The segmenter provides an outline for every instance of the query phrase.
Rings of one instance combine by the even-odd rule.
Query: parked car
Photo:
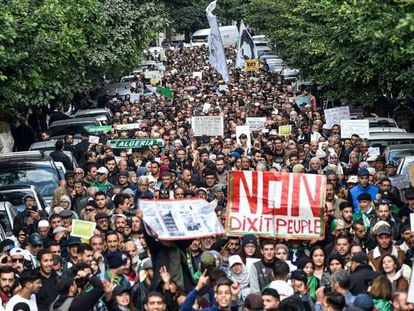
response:
[[[395,120],[391,118],[371,117],[366,119],[370,120],[369,121],[369,129],[370,133],[373,132],[406,132],[406,130],[404,129],[399,128]]]
[[[256,35],[252,37],[252,39],[257,47],[266,46],[270,43],[269,42],[265,35]]]
[[[29,147],[29,151],[36,150],[37,150],[44,153],[44,154],[49,156],[51,152],[55,151],[55,144],[57,140],[56,139],[52,139],[52,140],[38,142],[34,143]],[[69,157],[74,167],[78,166],[77,165],[77,162],[74,156],[71,151],[64,150],[63,152]],[[74,138],[73,141],[73,145],[75,145],[81,141],[81,139],[79,138]]]
[[[41,195],[49,206],[55,190],[59,185],[59,181],[62,179],[53,160],[48,156],[38,151],[29,151],[25,152],[16,152],[0,154],[0,185],[32,185],[36,187]]]
[[[28,194],[32,195],[35,199],[38,209],[49,213],[50,208],[34,185],[21,185],[12,185],[0,186],[0,201],[7,201],[11,203],[17,212],[24,211],[25,207],[23,200],[24,196]]]
[[[256,47],[256,51],[259,58],[262,55],[267,53],[267,54],[271,52],[271,48],[267,46],[258,46],[260,47]]]
[[[79,110],[75,113],[73,117],[76,118],[95,117],[104,125],[108,125],[112,123],[113,119],[113,115],[111,111],[109,109],[105,108],[96,108],[94,109],[85,109]]]
[[[282,63],[284,61],[282,60],[281,60],[279,56],[274,54],[263,54],[259,56],[259,61],[264,62],[262,61],[267,61],[271,59],[277,59],[279,60],[280,59]]]
[[[414,144],[414,133],[400,132],[371,132],[368,139],[371,147],[379,147],[381,152],[388,146],[394,145],[409,144]]]
[[[102,125],[102,123],[94,117],[88,118],[80,118],[64,120],[55,121],[49,126],[49,130],[51,134],[51,137],[56,137],[68,134],[77,135],[81,134],[83,130],[87,130],[88,128]]]
[[[400,159],[397,170],[397,174],[399,174],[407,176],[409,175],[408,172],[408,167],[412,165],[414,165],[414,156],[410,155],[412,156],[407,156]]]
[[[4,201],[0,201],[0,225],[1,223],[0,237],[4,234],[5,234],[7,238],[13,236],[13,226],[14,218],[16,217],[17,213],[16,209],[13,206],[10,202]]]
[[[384,156],[387,162],[390,161],[397,161],[397,162],[402,158],[408,156],[414,156],[414,144],[403,144],[401,145],[393,145],[389,146],[384,149]]]

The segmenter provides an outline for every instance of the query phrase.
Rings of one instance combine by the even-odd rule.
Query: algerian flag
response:
[[[156,93],[157,92],[170,99],[174,98],[173,97],[173,95],[170,89],[168,88],[157,87],[156,89]]]

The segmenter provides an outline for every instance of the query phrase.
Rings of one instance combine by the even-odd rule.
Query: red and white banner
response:
[[[230,191],[227,212],[226,231],[228,235],[242,235],[250,233],[269,237],[293,239],[322,239],[324,235],[323,214],[325,203],[326,176],[322,175],[251,171],[235,171],[230,173],[229,186]]]

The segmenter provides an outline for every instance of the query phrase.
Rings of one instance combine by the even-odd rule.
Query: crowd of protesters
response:
[[[404,193],[393,184],[396,179],[396,163],[386,162],[384,157],[369,154],[369,143],[356,135],[342,140],[340,124],[329,127],[324,123],[324,114],[311,92],[305,88],[296,90],[290,81],[275,73],[269,72],[264,64],[254,73],[231,68],[236,54],[234,49],[227,49],[231,80],[226,86],[214,69],[208,66],[208,50],[204,48],[166,50],[162,86],[172,91],[173,99],[163,96],[142,85],[139,75],[131,88],[145,94],[132,102],[129,97],[103,95],[97,102],[87,101],[87,107],[108,107],[114,113],[113,130],[101,135],[99,143],[90,144],[87,132],[82,133],[81,142],[73,146],[71,134],[56,145],[57,151],[72,150],[79,166],[67,168],[64,180],[55,191],[49,215],[36,209],[34,198],[28,195],[24,198],[25,210],[18,213],[13,226],[14,236],[0,243],[0,310],[144,310],[148,311],[179,310],[331,310],[413,310],[413,305],[407,301],[414,250],[414,234],[410,226],[410,213],[414,212],[414,188],[406,189]],[[144,224],[138,203],[140,199],[165,200],[200,198],[208,200],[225,228],[229,171],[248,170],[327,175],[326,202],[323,217],[324,239],[320,241],[268,239],[249,234],[242,236],[210,236],[173,242],[158,240]],[[191,126],[191,116],[224,116],[224,135],[220,137],[194,136]],[[114,150],[107,146],[107,139],[127,139],[161,138],[164,146],[157,144],[137,150]],[[95,234],[87,241],[70,236],[73,218],[96,222]],[[245,125],[246,117],[267,117],[264,129],[252,132],[250,147],[246,133],[236,137],[236,125]],[[116,130],[117,124],[140,123],[140,128],[132,130]],[[291,124],[291,135],[278,136],[278,127]],[[61,110],[51,114],[53,120],[66,118]],[[193,72],[202,72],[202,77],[193,77]],[[45,130],[41,139],[50,139]],[[61,160],[65,153],[56,152]]]

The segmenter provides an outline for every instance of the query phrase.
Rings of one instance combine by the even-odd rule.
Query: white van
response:
[[[225,26],[219,27],[220,32],[223,44],[224,47],[235,46],[237,42],[239,34],[237,27],[238,26],[233,25],[229,26]],[[201,29],[194,32],[191,38],[191,46],[194,47],[208,45],[208,41],[210,33],[210,28],[205,29]]]

